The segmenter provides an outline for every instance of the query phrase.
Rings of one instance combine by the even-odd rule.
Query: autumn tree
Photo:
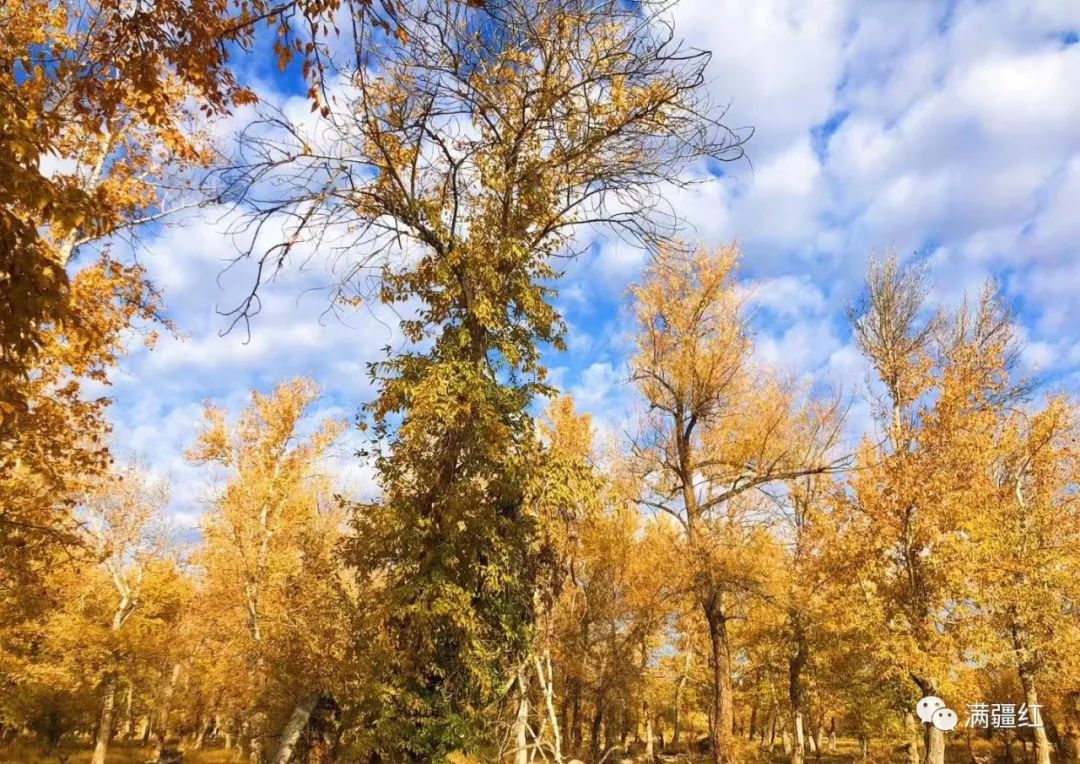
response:
[[[852,528],[865,555],[861,569],[881,636],[894,660],[895,675],[916,685],[904,705],[911,710],[919,697],[944,693],[963,650],[961,626],[972,616],[971,578],[977,573],[969,525],[983,510],[982,480],[989,474],[993,439],[1004,408],[1020,398],[1025,389],[1013,376],[1018,351],[1014,330],[994,291],[985,289],[974,308],[966,304],[952,317],[925,304],[928,287],[925,272],[890,257],[871,264],[864,303],[852,313],[857,343],[875,369],[882,385],[877,417],[884,439],[878,444],[865,439],[858,453],[858,469],[852,473]],[[940,764],[944,757],[945,734],[927,724],[925,758],[928,764]],[[909,760],[918,761],[916,740],[909,742]],[[914,734],[914,722],[908,710],[908,724]]]
[[[817,668],[827,654],[819,654],[818,648],[838,635],[829,626],[844,604],[834,602],[839,590],[834,584],[837,573],[834,557],[829,549],[839,530],[836,521],[830,514],[834,484],[829,476],[811,475],[790,481],[781,504],[778,536],[785,549],[781,564],[780,596],[776,599],[783,609],[787,647],[787,694],[792,722],[792,764],[803,764],[808,744],[816,751],[821,748],[826,704],[819,702],[816,709],[810,710],[808,687],[812,678],[817,679]]]
[[[80,328],[44,332],[32,375],[11,377],[4,393],[17,396],[24,406],[17,414],[9,412],[0,427],[0,559],[6,574],[0,581],[0,622],[18,619],[19,607],[36,601],[28,592],[41,586],[49,567],[75,553],[85,539],[73,508],[108,463],[107,397],[87,391],[107,380],[107,372],[121,354],[132,322],[153,318],[160,304],[139,270],[131,271],[107,261],[85,267],[72,280],[67,295],[71,309],[80,312]]]
[[[695,574],[694,591],[708,627],[711,671],[710,740],[714,762],[729,761],[733,755],[732,647],[727,625],[737,598],[760,591],[763,577],[761,548],[771,542],[758,516],[756,494],[803,475],[825,474],[835,466],[830,450],[837,437],[838,419],[800,402],[797,393],[751,363],[752,339],[741,309],[742,295],[735,281],[738,250],[731,246],[715,250],[663,250],[633,292],[638,325],[637,352],[632,361],[632,376],[648,408],[632,450],[645,481],[641,503],[678,521]]]
[[[286,762],[319,699],[333,696],[343,676],[340,670],[349,606],[334,569],[333,553],[342,522],[320,461],[342,429],[340,423],[324,419],[309,435],[304,427],[319,393],[311,381],[297,380],[282,384],[271,394],[253,393],[249,407],[233,422],[222,409],[207,408],[205,428],[187,454],[194,463],[212,465],[223,473],[223,481],[203,522],[204,544],[196,558],[205,572],[203,617],[214,625],[215,654],[231,656],[225,691],[234,696],[247,727],[246,736],[251,755],[261,759],[272,721],[284,726],[289,714],[298,708],[302,717],[281,736],[275,761]]]
[[[79,331],[84,317],[69,297],[71,260],[82,245],[164,216],[178,203],[186,171],[210,160],[200,129],[201,117],[225,114],[231,107],[254,102],[254,92],[240,84],[233,69],[236,57],[263,40],[258,29],[270,27],[273,52],[283,68],[295,57],[301,56],[310,99],[319,104],[334,14],[346,4],[356,25],[390,30],[397,4],[394,0],[254,0],[240,4],[217,0],[194,7],[182,0],[164,0],[148,3],[13,0],[0,11],[0,174],[7,180],[0,192],[0,306],[6,319],[0,330],[0,410],[8,427],[26,406],[14,381],[30,372],[50,331]]]
[[[1068,695],[1078,678],[1068,656],[1077,640],[1077,623],[1072,608],[1077,599],[1076,584],[1080,567],[1075,551],[1080,530],[1075,493],[1077,423],[1074,409],[1063,398],[1051,398],[1040,408],[1003,411],[992,448],[993,457],[984,474],[986,492],[978,512],[968,526],[978,559],[976,590],[989,634],[975,634],[980,664],[993,668],[1003,667],[1015,671],[1031,721],[1037,762],[1047,764],[1051,761],[1051,745],[1046,725],[1054,720],[1043,710],[1041,687],[1057,685]],[[1065,703],[1055,708],[1067,718],[1075,714]]]
[[[103,398],[83,394],[86,378],[101,382],[119,351],[121,332],[158,315],[161,303],[141,266],[109,255],[111,242],[203,199],[192,190],[194,175],[214,160],[205,121],[256,100],[254,92],[239,83],[233,69],[237,57],[266,39],[259,30],[269,25],[271,46],[282,68],[299,56],[311,99],[320,104],[334,13],[347,4],[357,26],[390,30],[397,3],[390,0],[252,0],[240,4],[219,0],[192,5],[184,0],[81,2],[77,0],[14,0],[0,7],[0,178],[0,336],[0,552],[6,568],[9,557],[40,567],[42,553],[66,553],[73,542],[69,512],[78,481],[105,470]]]
[[[142,602],[142,589],[147,567],[154,558],[163,555],[163,540],[152,525],[163,510],[167,495],[158,487],[130,467],[110,480],[106,480],[91,493],[82,506],[91,543],[115,590],[116,604],[109,626],[110,632],[119,633]],[[113,669],[105,674],[102,684],[101,712],[91,764],[103,764],[114,729],[114,720],[119,670]]]
[[[568,749],[594,762],[625,748],[627,735],[644,731],[648,747],[657,700],[650,690],[654,684],[655,664],[666,642],[681,579],[674,571],[677,547],[672,526],[664,519],[650,519],[640,514],[628,497],[607,491],[603,509],[581,522],[573,552],[572,575],[555,609],[556,667],[562,670],[563,706]]]
[[[132,689],[151,680],[161,656],[168,653],[170,641],[186,603],[187,589],[163,524],[165,489],[134,465],[116,469],[98,479],[80,499],[78,513],[82,521],[83,545],[94,553],[49,570],[46,590],[63,594],[40,615],[22,625],[21,639],[8,643],[5,659],[12,697],[28,705],[13,715],[41,731],[49,747],[57,745],[64,733],[79,725],[95,728],[93,761],[102,762],[120,719],[129,723],[129,708],[121,709],[117,698],[122,687],[130,699]]]
[[[684,49],[662,20],[663,3],[508,0],[480,8],[432,1],[409,4],[397,15],[400,35],[367,37],[365,65],[352,72],[337,105],[327,104],[326,123],[314,132],[278,116],[245,135],[238,164],[220,174],[225,197],[240,200],[249,233],[279,224],[285,235],[267,250],[249,250],[269,272],[312,243],[345,270],[340,296],[348,303],[364,295],[365,276],[375,275],[377,299],[405,310],[401,328],[409,344],[372,368],[378,394],[367,410],[378,447],[373,453],[382,496],[355,511],[357,541],[349,558],[376,587],[394,648],[374,727],[383,755],[440,762],[454,749],[483,747],[492,741],[481,712],[497,701],[530,641],[536,560],[533,538],[537,522],[523,500],[537,448],[529,405],[545,387],[538,347],[561,344],[562,323],[550,302],[556,256],[574,252],[574,229],[606,225],[647,243],[664,235],[662,186],[688,182],[681,173],[699,159],[737,157],[740,140],[716,121],[701,84],[707,54]],[[255,294],[238,308],[241,317],[257,306]]]

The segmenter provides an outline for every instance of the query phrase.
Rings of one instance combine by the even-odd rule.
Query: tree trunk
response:
[[[101,712],[91,764],[104,764],[108,748],[112,735],[117,675],[113,672],[106,676],[103,686]]]
[[[654,757],[653,742],[653,734],[652,717],[647,703],[643,703],[643,712],[645,719],[645,754],[650,760]]]
[[[600,693],[597,699],[591,724],[590,731],[590,742],[589,746],[590,756],[590,761],[594,762],[598,761],[601,754],[602,741],[601,740],[601,727],[603,722],[604,700],[604,693]]]
[[[688,644],[686,648],[686,656],[683,660],[683,673],[679,676],[678,681],[675,686],[675,728],[672,734],[672,749],[678,753],[679,734],[683,733],[683,694],[686,690],[686,684],[690,677],[690,665],[693,660],[693,647]]]
[[[934,726],[930,724],[927,731],[927,747],[924,762],[926,764],[944,764],[944,757],[946,740],[945,739],[945,733]]]
[[[549,652],[545,649],[543,663],[539,655],[534,657],[534,666],[544,699],[550,725],[552,729],[552,749],[555,762],[559,764],[563,761],[562,748],[562,736],[559,719],[555,710],[552,666]]]
[[[732,694],[730,648],[726,625],[726,619],[720,593],[712,590],[704,601],[704,609],[710,638],[712,694],[709,717],[710,748],[713,764],[726,764],[730,761],[734,723],[734,710]]]
[[[1029,723],[1038,725],[1031,728],[1034,737],[1035,757],[1036,764],[1051,764],[1050,745],[1044,723],[1041,718],[1038,697],[1033,675],[1026,665],[1021,664],[1018,671],[1025,694],[1025,701],[1029,710]]]
[[[920,760],[919,751],[919,742],[920,733],[919,726],[913,713],[907,712],[904,716],[904,726],[907,733],[908,741],[905,746],[906,750],[906,757],[908,764],[919,764]]]
[[[133,693],[133,682],[128,678],[125,696],[124,709],[118,729],[117,737],[123,740],[130,739],[132,732],[132,726],[133,722],[132,715]]]
[[[835,754],[837,751],[837,747],[836,720],[834,716],[830,720],[828,753]]]
[[[944,758],[946,743],[945,733],[932,724],[925,724],[925,747],[923,764],[944,764]],[[937,683],[931,679],[917,677],[913,677],[923,696],[937,696]]]
[[[581,700],[582,688],[580,680],[575,678],[572,688],[571,717],[570,728],[571,733],[572,747],[575,753],[580,753],[583,740],[581,718]]]
[[[756,737],[758,709],[756,701],[752,707],[749,722],[748,739],[752,741]]]
[[[802,702],[802,691],[801,674],[808,658],[808,646],[802,627],[801,617],[798,610],[789,610],[789,624],[792,630],[795,652],[789,659],[789,700],[793,729],[793,748],[790,760],[792,764],[804,764],[805,758],[804,725]]]
[[[277,750],[272,760],[273,764],[288,764],[292,757],[295,747],[308,723],[317,701],[318,697],[313,695],[301,700],[296,706],[281,735]]]
[[[686,684],[688,680],[692,659],[692,648],[688,646],[684,660],[684,669],[678,680],[675,691],[672,747],[675,752],[679,752],[680,746],[680,739],[682,724],[682,698]]]
[[[515,752],[514,760],[515,764],[529,764],[527,732],[528,726],[529,707],[527,683],[525,677],[525,669],[520,669],[518,675],[517,682],[519,690],[519,700],[517,714],[514,724]]]
[[[197,724],[193,736],[191,745],[193,750],[199,750],[202,748],[207,731],[211,724],[210,720],[203,719],[201,716],[197,720]]]
[[[801,710],[794,710],[792,714],[792,735],[791,764],[804,764],[805,758],[805,745],[803,721]]]
[[[265,713],[258,710],[249,717],[245,726],[245,730],[247,741],[249,764],[264,764],[267,730],[267,721]]]

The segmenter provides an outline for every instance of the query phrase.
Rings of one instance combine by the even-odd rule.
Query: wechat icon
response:
[[[935,696],[928,696],[921,699],[916,706],[916,713],[922,722],[931,724],[937,729],[944,732],[953,730],[957,725],[958,717],[955,711],[947,707],[943,700]]]

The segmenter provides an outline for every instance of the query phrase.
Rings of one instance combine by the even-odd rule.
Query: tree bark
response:
[[[555,762],[559,764],[563,761],[562,748],[562,735],[558,716],[555,710],[552,667],[550,653],[545,649],[543,663],[539,655],[534,657],[534,666],[544,699],[550,725],[552,729],[552,749]]]
[[[582,745],[583,739],[581,719],[581,700],[582,688],[580,679],[575,678],[572,687],[571,718],[570,725],[572,750],[576,753],[580,753]]]
[[[805,741],[804,734],[803,719],[801,711],[793,711],[792,716],[792,737],[791,756],[790,758],[791,764],[804,764],[805,758]]]
[[[945,742],[945,733],[932,725],[928,725],[927,736],[927,746],[925,758],[924,760],[925,764],[944,764]]]
[[[590,760],[594,762],[598,761],[602,749],[601,730],[603,719],[605,697],[602,691],[598,696],[596,702],[590,729],[590,742],[589,746],[590,756]]]
[[[682,718],[681,714],[682,706],[682,697],[689,675],[692,659],[692,648],[688,646],[684,660],[684,668],[682,673],[677,682],[675,691],[672,747],[675,752],[679,752],[680,746],[680,739],[682,724]]]
[[[734,724],[734,711],[732,694],[730,650],[721,593],[714,590],[707,593],[703,603],[710,638],[712,694],[709,717],[710,747],[713,764],[727,764],[731,759],[732,740]]]
[[[1036,764],[1051,764],[1050,744],[1044,724],[1041,718],[1038,696],[1033,674],[1025,665],[1021,664],[1019,671],[1021,681],[1025,694],[1025,701],[1029,710],[1029,722],[1039,725],[1031,728],[1034,737],[1035,757]],[[1040,718],[1034,718],[1036,714]]]
[[[805,758],[804,725],[802,702],[802,687],[801,676],[808,657],[808,646],[802,626],[801,617],[797,610],[790,610],[789,615],[789,622],[792,632],[795,649],[794,653],[789,659],[789,699],[793,728],[793,749],[791,757],[791,764],[804,764]]]
[[[515,764],[529,764],[527,735],[529,710],[528,691],[525,671],[523,667],[519,672],[517,682],[519,690],[519,698],[517,714],[514,724],[515,752],[514,760]]]
[[[310,719],[318,699],[315,694],[301,700],[296,706],[282,733],[277,750],[272,760],[273,764],[288,764],[299,740]]]
[[[111,672],[106,677],[103,685],[102,704],[94,751],[92,756],[91,764],[104,764],[108,747],[112,735],[117,677],[116,672]]]
[[[652,716],[647,702],[643,704],[643,714],[645,718],[645,754],[650,760],[654,757],[653,740],[653,735]]]
[[[904,716],[904,726],[908,737],[908,741],[905,746],[906,752],[906,757],[908,764],[919,764],[920,760],[919,751],[919,726],[913,713],[907,712]]]
[[[937,728],[932,724],[925,724],[925,748],[923,760],[923,764],[944,764],[944,758],[946,743],[945,733]],[[914,681],[922,693],[923,697],[937,695],[937,683],[931,679],[913,676]]]

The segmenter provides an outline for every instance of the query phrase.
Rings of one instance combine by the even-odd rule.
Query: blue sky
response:
[[[928,0],[683,0],[674,10],[676,28],[692,45],[713,51],[708,83],[714,100],[729,105],[727,123],[754,127],[746,161],[726,166],[716,180],[670,199],[687,223],[686,237],[707,244],[739,241],[761,359],[780,371],[862,392],[867,371],[850,342],[844,311],[857,293],[867,256],[891,250],[928,261],[936,280],[936,298],[950,305],[989,276],[1000,280],[1019,317],[1027,344],[1023,362],[1056,385],[1073,391],[1080,381],[1080,335],[1074,319],[1080,308],[1080,4],[1074,0],[935,2]],[[229,320],[216,312],[236,304],[248,275],[242,267],[221,275],[236,248],[225,233],[222,212],[210,210],[147,236],[141,258],[164,291],[170,315],[186,338],[164,337],[152,352],[135,346],[113,378],[116,451],[136,456],[173,484],[172,510],[181,525],[195,523],[208,478],[185,463],[182,452],[197,433],[204,399],[238,411],[251,388],[265,390],[296,374],[314,377],[327,392],[319,414],[350,419],[371,394],[365,364],[398,339],[392,314],[377,307],[351,315],[346,323],[325,315],[326,295],[316,290],[334,278],[317,258],[304,269],[289,268],[263,289],[264,309],[250,329],[221,335]],[[604,434],[625,430],[635,398],[625,382],[628,332],[625,292],[644,266],[644,253],[601,239],[582,257],[566,263],[558,303],[571,328],[567,351],[546,356],[556,382],[595,415]],[[309,111],[295,80],[255,63],[246,76],[263,98],[301,116]],[[347,490],[371,491],[370,472],[352,456],[356,435],[342,441],[334,466]],[[868,425],[867,407],[857,400],[852,411],[853,434]],[[223,142],[246,117],[240,114],[214,127]]]

